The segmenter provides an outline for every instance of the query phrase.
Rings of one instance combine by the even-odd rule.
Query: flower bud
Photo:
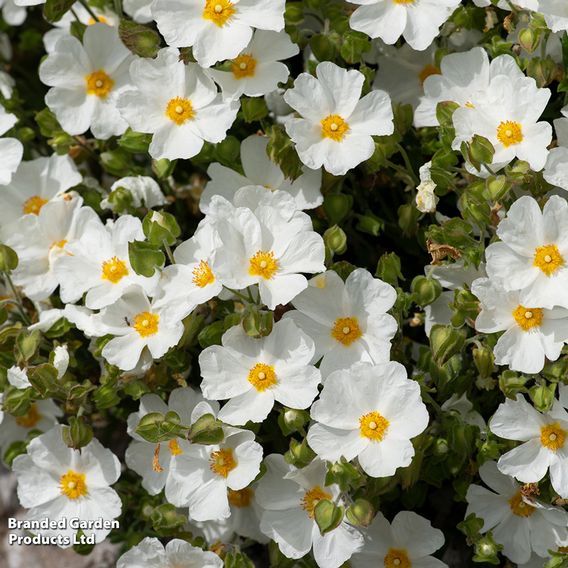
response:
[[[283,432],[286,436],[292,433],[300,431],[310,420],[310,416],[307,411],[287,408],[284,408],[279,417],[279,423]]]
[[[191,442],[195,443],[208,445],[220,443],[224,438],[224,433],[221,422],[217,420],[213,414],[207,414],[202,416],[190,427],[188,437]]]
[[[375,275],[382,280],[394,286],[397,286],[399,280],[405,280],[401,271],[401,262],[399,257],[394,253],[384,253],[379,259]]]
[[[254,309],[250,309],[245,315],[242,321],[243,328],[248,336],[256,338],[265,337],[271,333],[274,323],[274,318],[273,313],[274,312]]]
[[[529,28],[524,28],[519,32],[518,37],[518,43],[523,49],[529,53],[533,53],[537,48],[540,42],[540,35],[536,31]]]
[[[491,376],[494,370],[494,357],[492,349],[486,346],[481,346],[473,349],[473,357],[475,365],[481,378],[486,378]]]
[[[414,300],[420,307],[424,307],[434,302],[440,295],[442,291],[442,286],[437,280],[423,276],[418,276],[413,279],[411,286],[411,290]]]
[[[432,329],[430,335],[430,341],[433,357],[437,365],[441,366],[453,355],[460,352],[463,347],[465,340],[465,332],[454,329],[450,326],[436,325]]]
[[[551,408],[555,399],[556,383],[548,384],[544,383],[535,385],[529,389],[529,395],[536,409],[542,412],[547,412]]]
[[[286,462],[296,467],[301,468],[309,464],[314,459],[315,455],[313,451],[308,445],[306,439],[300,442],[292,438],[290,442],[289,450],[284,455]]]
[[[347,237],[345,233],[338,225],[335,225],[330,228],[326,230],[323,236],[325,245],[335,254],[342,254],[346,252],[347,248]]]
[[[79,449],[89,444],[93,437],[93,431],[91,426],[85,422],[84,417],[69,417],[69,426],[64,426],[62,432],[63,440],[68,447],[75,449]]]
[[[486,182],[486,186],[489,198],[492,201],[500,201],[505,198],[508,193],[512,188],[512,184],[508,181],[507,176],[501,175],[497,176],[488,178]]]
[[[353,196],[345,194],[328,194],[324,200],[323,207],[330,223],[337,225],[348,215],[352,208],[353,204]]]
[[[343,507],[339,506],[327,499],[322,499],[316,504],[314,511],[314,517],[321,534],[323,535],[333,530],[338,527],[343,519],[344,513]]]
[[[375,511],[370,502],[364,499],[358,499],[346,510],[346,518],[352,525],[366,527],[370,525],[375,515]]]

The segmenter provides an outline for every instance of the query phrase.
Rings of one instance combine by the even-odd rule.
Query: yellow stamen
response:
[[[254,493],[252,489],[249,488],[245,488],[241,490],[236,490],[228,489],[228,499],[230,504],[235,507],[240,508],[244,508],[249,507],[252,501]]]
[[[85,76],[87,94],[96,96],[103,99],[107,97],[114,85],[113,79],[103,70],[99,70]]]
[[[529,517],[535,512],[535,508],[524,502],[521,491],[518,491],[514,496],[509,499],[509,504],[510,508],[514,515],[522,517]]]
[[[268,280],[273,278],[279,267],[278,261],[274,257],[274,253],[271,251],[259,251],[249,259],[249,274],[252,276],[258,276]]]
[[[86,496],[88,492],[85,480],[86,477],[84,473],[79,473],[73,470],[69,470],[60,477],[60,490],[61,494],[72,500],[75,500],[81,497]]]
[[[533,328],[538,327],[541,325],[543,318],[543,309],[539,308],[527,308],[521,305],[519,305],[513,312],[512,314],[518,326],[524,331],[528,331]]]
[[[152,466],[153,471],[157,473],[162,473],[164,470],[159,461],[159,457],[161,446],[162,445],[158,443],[155,448],[153,457]]]
[[[554,452],[555,452],[564,447],[567,433],[564,429],[560,427],[559,423],[555,422],[542,427],[541,428],[541,433],[540,438],[542,446],[543,446]]]
[[[146,337],[154,335],[158,332],[159,328],[159,322],[160,318],[159,315],[149,312],[141,312],[135,316],[133,322],[132,327],[138,332],[141,337]]]
[[[249,54],[242,54],[232,61],[231,69],[233,74],[236,79],[241,79],[249,77],[253,77],[255,73],[257,62],[253,56]]]
[[[192,272],[193,276],[192,282],[198,287],[203,288],[215,282],[215,277],[207,261],[201,260],[198,266],[195,267]]]
[[[389,427],[389,421],[378,412],[374,411],[360,417],[360,436],[376,441],[382,441]]]
[[[15,421],[20,427],[27,428],[33,428],[42,418],[37,406],[35,403],[32,403],[27,413],[21,416],[15,417]]]
[[[229,19],[236,13],[236,9],[231,1],[227,0],[207,0],[202,16],[203,18],[212,22],[219,27],[225,26]]]
[[[307,512],[309,517],[313,519],[314,517],[314,512],[315,508],[320,501],[326,499],[332,499],[332,495],[324,490],[319,486],[316,485],[305,493],[303,498],[301,502],[303,509]]]
[[[108,260],[102,263],[102,272],[101,277],[103,280],[107,280],[114,284],[118,283],[121,279],[129,274],[129,272],[125,262],[115,256]]]
[[[257,363],[249,372],[248,377],[248,381],[255,387],[257,391],[262,392],[266,390],[277,383],[277,377],[273,366],[262,363]]]
[[[233,450],[229,448],[223,449],[212,452],[210,456],[210,470],[222,477],[227,478],[230,472],[237,467],[237,463],[233,454]]]
[[[22,208],[23,214],[31,214],[38,215],[42,208],[42,207],[49,201],[37,195],[31,197],[25,201]]]
[[[534,257],[533,266],[540,268],[540,270],[548,276],[550,276],[555,273],[558,269],[565,264],[564,259],[560,253],[558,247],[554,244],[540,246],[536,248]]]
[[[175,97],[168,102],[165,113],[168,118],[176,124],[179,125],[184,124],[186,121],[194,119],[196,115],[191,100],[179,97]]]
[[[331,332],[332,337],[344,346],[349,346],[358,339],[362,337],[363,334],[359,325],[357,318],[351,317],[347,317],[345,318],[338,318],[335,322]]]
[[[183,454],[183,452],[179,445],[177,439],[173,439],[168,442],[168,447],[171,455],[173,456],[177,456]]]
[[[400,549],[390,548],[384,558],[383,561],[385,568],[411,568],[412,564],[407,552],[405,549]]]
[[[438,67],[431,64],[427,64],[419,73],[419,79],[422,86],[426,79],[431,76],[441,74],[441,71]]]
[[[522,131],[522,125],[519,123],[511,121],[504,122],[501,122],[497,129],[497,139],[506,147],[519,144],[523,141],[524,137]]]
[[[334,141],[339,142],[343,140],[350,128],[348,123],[339,115],[330,115],[321,121],[321,132],[323,138],[328,138]]]

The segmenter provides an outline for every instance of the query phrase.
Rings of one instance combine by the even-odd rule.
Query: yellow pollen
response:
[[[118,283],[121,279],[129,274],[129,272],[125,262],[115,256],[108,260],[102,263],[102,272],[101,277],[103,280],[107,280],[114,284]]]
[[[203,18],[212,22],[219,27],[223,27],[236,12],[236,9],[231,1],[227,0],[207,0],[202,16]]]
[[[196,115],[191,100],[179,97],[175,97],[168,102],[165,113],[168,118],[177,125],[181,125],[190,120],[194,119]]]
[[[332,495],[324,490],[318,485],[316,485],[305,493],[303,498],[301,502],[303,509],[307,512],[309,517],[313,519],[314,517],[314,512],[315,508],[320,501],[326,499],[331,499]]]
[[[113,79],[103,70],[99,70],[85,76],[87,94],[96,96],[103,99],[107,97],[114,85]]]
[[[350,128],[348,123],[339,115],[330,115],[321,121],[321,132],[323,138],[328,138],[336,142],[342,141]]]
[[[529,517],[535,512],[535,507],[528,504],[523,500],[522,495],[519,490],[514,496],[509,499],[509,504],[510,508],[514,515],[521,517]]]
[[[421,85],[423,85],[426,79],[431,76],[441,74],[441,70],[437,67],[431,64],[428,64],[421,70],[419,74],[419,78]]]
[[[249,507],[252,501],[254,493],[252,489],[248,488],[245,488],[240,490],[236,490],[228,489],[228,499],[230,504],[235,507],[240,508],[244,508]]]
[[[556,422],[541,427],[541,433],[540,438],[542,446],[543,446],[554,452],[555,452],[564,447],[567,434],[567,432]]]
[[[183,454],[183,452],[180,447],[178,442],[177,439],[173,439],[168,442],[168,446],[170,453],[172,456],[176,456],[182,454]]]
[[[360,436],[376,441],[382,441],[389,427],[389,421],[378,412],[374,411],[360,417]]]
[[[227,478],[228,474],[237,467],[237,463],[233,454],[233,450],[229,448],[223,449],[212,452],[210,456],[210,470],[222,477]]]
[[[333,338],[344,346],[349,346],[363,335],[357,319],[353,317],[348,317],[344,318],[338,318],[335,322],[331,332]]]
[[[412,564],[407,552],[405,549],[400,549],[390,548],[384,558],[383,561],[385,568],[411,568]]]
[[[75,500],[88,494],[87,487],[85,481],[85,474],[76,472],[72,470],[69,470],[60,477],[59,485],[61,494],[72,500]]]
[[[153,457],[152,466],[153,471],[157,473],[162,473],[164,470],[159,461],[159,457],[161,446],[162,445],[158,443],[155,448]]]
[[[510,121],[501,122],[497,129],[497,138],[505,147],[509,147],[513,145],[516,145],[522,142],[524,138],[522,131],[522,125],[516,122]]]
[[[249,77],[253,77],[255,74],[257,62],[255,58],[250,54],[242,54],[232,61],[231,69],[233,74],[236,79],[241,79]]]
[[[141,312],[135,316],[133,322],[132,327],[138,332],[141,337],[146,337],[154,335],[158,332],[159,326],[159,315],[149,312]]]
[[[63,239],[52,243],[50,249],[57,248],[63,249],[67,243],[68,241],[65,239]]]
[[[468,101],[469,102],[466,102],[464,106],[467,108],[474,109],[475,107],[475,106],[472,102]]]
[[[274,253],[271,251],[259,251],[249,259],[249,274],[252,276],[257,276],[268,280],[272,279],[279,268],[278,262],[274,257]]]
[[[25,201],[22,208],[23,214],[31,214],[38,215],[42,208],[42,207],[49,201],[37,195],[33,196]]]
[[[192,270],[193,276],[192,282],[201,289],[215,282],[215,277],[207,261],[201,260],[199,264]]]
[[[518,326],[524,331],[528,331],[533,328],[538,327],[541,325],[543,317],[543,309],[539,308],[527,308],[521,305],[519,305],[513,312],[512,314]]]
[[[37,406],[34,402],[29,408],[28,412],[24,415],[15,417],[15,421],[17,425],[23,428],[33,428],[40,421],[42,417],[38,410]]]
[[[249,372],[247,379],[259,392],[263,392],[277,383],[277,376],[273,366],[262,363],[257,363]]]
[[[92,17],[87,21],[87,25],[93,25],[96,23],[103,23],[107,25],[112,26],[112,25],[106,17],[101,15],[97,15],[97,20],[96,20]]]
[[[540,246],[536,248],[534,257],[533,266],[540,268],[540,270],[548,276],[550,276],[555,273],[558,269],[565,264],[564,259],[560,253],[558,247],[554,244]]]

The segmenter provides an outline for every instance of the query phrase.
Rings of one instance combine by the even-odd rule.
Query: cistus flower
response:
[[[3,157],[2,163],[0,166],[0,185],[8,184],[11,180],[14,173],[17,169],[21,161],[23,154],[23,146],[19,140],[12,138],[0,138],[0,152]],[[0,136],[3,135],[16,124],[17,120],[16,116],[5,111],[3,107],[0,107]]]

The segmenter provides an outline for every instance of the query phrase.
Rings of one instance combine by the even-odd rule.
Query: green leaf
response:
[[[260,97],[253,98],[249,97],[243,97],[241,100],[241,105],[244,121],[250,123],[260,120],[268,116],[269,111],[264,98]]]
[[[160,48],[161,40],[159,34],[147,26],[122,18],[119,24],[119,36],[126,47],[134,54],[144,58],[155,58]]]
[[[16,269],[18,265],[18,257],[16,252],[11,248],[4,244],[0,244],[0,272],[10,272]]]
[[[153,276],[157,268],[161,268],[165,263],[165,256],[163,252],[153,244],[142,241],[134,241],[129,243],[129,259],[132,267],[137,274],[149,277]]]
[[[76,0],[46,0],[43,11],[44,16],[47,21],[51,23],[54,23],[60,20],[67,11],[72,7]]]

